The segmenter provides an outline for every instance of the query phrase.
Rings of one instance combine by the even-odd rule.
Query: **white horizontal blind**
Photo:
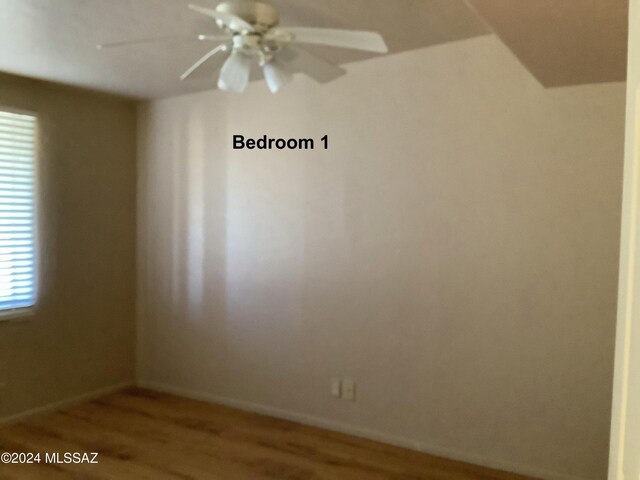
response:
[[[32,306],[35,302],[36,291],[35,270],[36,266],[35,217],[35,193],[34,189],[35,171],[35,144],[37,120],[34,116],[9,112],[0,111],[0,310],[12,310]]]

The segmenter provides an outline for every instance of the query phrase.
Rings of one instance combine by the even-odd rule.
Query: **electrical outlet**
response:
[[[336,398],[340,398],[341,396],[341,379],[337,378],[332,378],[330,388],[331,396]]]
[[[343,399],[351,401],[355,401],[355,381],[351,379],[342,379],[342,388],[341,395]]]

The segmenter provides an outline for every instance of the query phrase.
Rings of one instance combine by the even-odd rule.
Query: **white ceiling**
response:
[[[220,32],[212,21],[187,9],[189,3],[214,6],[217,0],[0,0],[0,71],[71,84],[141,98],[153,98],[212,88],[213,81],[201,80],[182,83],[177,79],[184,71],[207,51],[208,44],[196,41],[172,42],[99,51],[94,46],[99,43],[159,35],[173,35]],[[477,16],[467,8],[463,0],[273,0],[274,4],[281,9],[281,25],[298,25],[377,30],[384,34],[394,52],[467,38],[487,33],[487,29]],[[370,54],[330,49],[316,50],[330,60],[342,63],[368,58]]]
[[[0,0],[0,71],[95,89],[137,98],[154,98],[214,88],[214,78],[180,83],[179,76],[212,46],[195,40],[197,33],[220,33],[213,21],[188,9],[187,4],[192,3],[213,7],[220,0]],[[622,80],[626,78],[626,33],[628,0],[272,0],[268,0],[280,9],[282,26],[315,26],[379,31],[385,37],[392,53],[474,37],[495,31],[543,86],[550,87]],[[192,34],[194,39],[98,51],[95,44],[152,36]],[[312,47],[312,51],[336,63],[345,63],[370,58],[373,54],[340,49]]]

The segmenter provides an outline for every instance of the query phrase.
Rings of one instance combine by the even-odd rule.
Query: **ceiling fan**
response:
[[[200,59],[181,76],[181,81],[201,75],[206,64],[216,61],[215,67],[221,69],[217,85],[221,90],[242,93],[248,85],[252,63],[256,62],[261,67],[269,90],[275,93],[291,80],[294,73],[302,73],[321,83],[327,83],[345,74],[345,70],[301,48],[299,44],[313,44],[383,53],[389,52],[381,34],[373,32],[300,27],[278,28],[279,14],[275,7],[265,2],[253,0],[230,0],[219,4],[215,9],[189,4],[190,9],[213,19],[222,31],[222,35],[199,34],[196,38],[202,41],[221,42]],[[158,37],[97,45],[99,49],[166,40],[176,37]]]

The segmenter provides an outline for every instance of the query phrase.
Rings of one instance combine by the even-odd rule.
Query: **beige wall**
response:
[[[0,390],[0,420],[27,410],[132,380],[134,371],[135,321],[135,105],[116,98],[9,76],[0,76],[0,105],[38,112],[41,133],[39,162],[40,272],[40,289],[36,315],[30,321],[22,323],[0,323],[0,382],[6,383],[6,388]]]
[[[351,65],[348,76],[322,88],[302,78],[275,97],[258,82],[243,97],[211,92],[153,102],[142,107],[139,116],[139,378],[150,385],[300,419],[459,458],[549,478],[603,479],[606,474],[615,317],[625,91],[623,83],[544,90],[495,37],[489,36]],[[230,147],[232,134],[319,138],[326,133],[331,137],[329,152],[233,152]],[[328,395],[331,376],[354,377],[359,392],[356,403],[334,400]]]

